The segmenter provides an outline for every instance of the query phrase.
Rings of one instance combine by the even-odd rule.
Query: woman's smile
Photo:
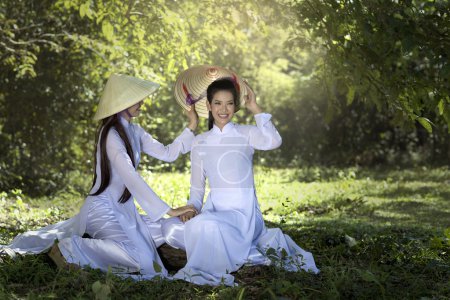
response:
[[[234,115],[235,110],[235,106],[233,94],[230,91],[224,90],[215,93],[211,102],[211,103],[207,102],[207,107],[211,112],[213,116],[215,125],[221,129],[231,120]]]

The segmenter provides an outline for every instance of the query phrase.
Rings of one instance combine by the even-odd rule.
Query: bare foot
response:
[[[68,263],[60,251],[60,250],[57,243],[54,243],[52,247],[48,253],[47,252],[48,255],[51,259],[57,266],[60,269],[72,270],[76,270],[80,269],[80,266],[76,265],[77,264]]]

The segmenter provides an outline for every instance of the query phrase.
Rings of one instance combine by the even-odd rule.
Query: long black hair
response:
[[[237,89],[234,81],[230,78],[223,78],[216,80],[209,85],[207,89],[207,101],[211,104],[214,96],[217,92],[222,91],[228,91],[232,93],[235,106],[235,110],[237,110],[239,105],[238,100],[239,97]],[[212,113],[209,110],[208,123],[208,129],[212,129],[213,128],[214,120]]]
[[[101,182],[100,186],[96,192],[89,195],[94,196],[101,194],[108,186],[110,182],[111,172],[110,162],[107,156],[106,145],[106,141],[109,130],[113,128],[117,131],[120,137],[123,141],[125,145],[127,153],[131,160],[134,167],[135,167],[134,157],[131,145],[127,135],[123,126],[120,121],[118,114],[114,114],[114,115],[103,119],[99,125],[96,135],[94,157],[94,175],[92,187],[94,186],[97,178],[96,166],[97,164],[97,157],[96,153],[97,149],[97,144],[99,144],[100,150],[100,162]],[[126,187],[118,201],[120,203],[125,203],[130,198],[131,194]]]

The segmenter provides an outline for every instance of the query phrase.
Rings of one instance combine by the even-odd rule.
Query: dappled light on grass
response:
[[[0,295],[27,297],[44,296],[58,298],[84,297],[91,298],[100,293],[111,295],[113,299],[131,297],[162,298],[179,297],[189,299],[201,297],[218,298],[270,298],[274,296],[320,299],[337,298],[437,298],[449,294],[448,279],[450,275],[450,172],[449,168],[399,170],[341,169],[326,168],[284,169],[270,169],[258,167],[255,171],[255,184],[262,211],[268,227],[279,227],[288,234],[303,248],[313,253],[321,272],[318,276],[304,272],[292,273],[270,266],[244,267],[235,274],[239,287],[210,287],[196,286],[180,281],[161,280],[138,282],[123,279],[94,270],[89,270],[83,275],[70,271],[58,271],[44,255],[13,259],[3,258],[0,267]],[[82,194],[65,194],[49,199],[31,199],[17,191],[1,194],[0,201],[1,243],[8,242],[17,233],[43,226],[71,216],[74,206],[81,204]],[[143,173],[159,196],[173,206],[185,204],[189,192],[189,174],[185,173]]]
[[[326,169],[321,173],[326,173],[326,177],[313,179],[310,183],[308,178],[302,177],[295,179],[299,173],[305,174],[300,170],[256,170],[256,176],[257,192],[260,199],[261,208],[266,220],[270,220],[276,223],[284,221],[293,223],[303,220],[311,221],[346,218],[347,222],[366,222],[374,226],[382,226],[388,224],[401,226],[408,225],[427,228],[432,227],[443,229],[450,227],[450,171],[446,168],[430,169],[427,175],[420,169],[404,171],[406,176],[401,176],[402,171],[377,171],[348,169],[331,171]]]

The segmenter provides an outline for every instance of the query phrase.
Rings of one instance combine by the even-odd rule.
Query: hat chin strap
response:
[[[128,110],[128,108],[120,112],[121,115],[123,115],[123,114],[127,115],[130,120],[131,120],[132,116],[133,117]]]

